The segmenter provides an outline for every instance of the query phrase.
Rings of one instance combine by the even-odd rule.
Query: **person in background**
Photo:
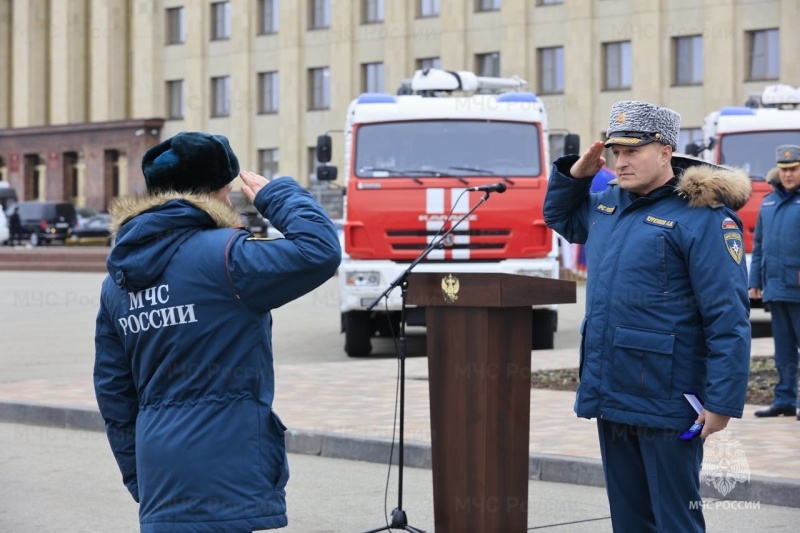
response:
[[[131,496],[138,503],[141,532],[246,532],[287,526],[285,490],[289,475],[284,437],[285,427],[273,409],[275,378],[273,364],[271,311],[318,287],[335,273],[342,256],[335,226],[311,195],[288,176],[270,180],[239,168],[238,159],[224,136],[184,131],[149,149],[141,160],[148,193],[144,196],[118,199],[111,209],[117,241],[107,260],[108,275],[103,282],[95,336],[94,388],[110,445]],[[229,201],[230,182],[239,175],[243,181],[242,191],[286,238],[258,239],[240,227],[240,218]]]
[[[19,208],[15,206],[9,218],[9,231],[10,235],[9,240],[10,245],[22,244],[22,234],[23,230],[19,213]]]
[[[545,223],[572,242],[585,243],[588,266],[586,314],[582,328],[578,389],[574,408],[579,417],[596,419],[614,533],[698,532],[706,531],[699,490],[704,438],[725,428],[731,417],[742,417],[749,371],[750,331],[746,265],[742,245],[742,225],[735,212],[747,202],[751,183],[746,174],[704,165],[681,170],[673,164],[681,117],[674,111],[641,101],[622,101],[612,106],[605,146],[612,148],[616,178],[603,192],[591,193],[592,179],[604,165],[604,143],[596,140],[583,154],[560,157],[553,164],[544,206]],[[678,437],[694,423],[704,424],[699,437],[684,441]],[[698,415],[684,396],[691,391],[704,403]]]
[[[755,412],[756,417],[794,416],[800,421],[800,416],[797,412],[798,376],[798,348],[800,344],[800,192],[800,145],[780,145],[776,151],[777,168],[767,174],[767,180],[775,189],[763,198],[756,226],[749,280],[749,294],[751,298],[761,299],[770,310],[775,351],[775,364],[778,376],[772,404]]]

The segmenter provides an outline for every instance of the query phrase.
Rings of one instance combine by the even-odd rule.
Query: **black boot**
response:
[[[790,406],[780,407],[772,405],[768,407],[760,410],[757,410],[754,414],[758,417],[775,417],[783,415],[784,416],[797,416],[800,420],[800,415],[797,415],[795,407]]]

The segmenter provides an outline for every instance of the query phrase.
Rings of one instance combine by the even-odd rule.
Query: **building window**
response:
[[[679,130],[678,148],[677,146],[679,152],[684,152],[687,144],[696,142],[701,144],[703,141],[703,133],[702,128],[683,128]]]
[[[230,76],[212,77],[212,117],[225,117],[230,116]]]
[[[748,80],[770,80],[779,78],[779,36],[778,29],[748,31]]]
[[[501,9],[501,0],[476,0],[476,11],[480,12],[493,11],[497,11]]]
[[[563,4],[563,0],[539,0],[537,5],[552,5]]]
[[[418,0],[417,9],[418,17],[424,18],[425,17],[435,17],[439,16],[440,12],[440,0]]]
[[[182,120],[184,117],[184,80],[173,80],[171,81],[167,81],[167,120]]]
[[[176,8],[171,8],[166,10],[167,39],[165,44],[180,44],[185,42],[186,36],[186,32],[184,11],[184,7],[178,7]]]
[[[673,38],[674,85],[694,85],[702,83],[703,73],[703,46],[702,35],[678,37]]]
[[[329,109],[330,105],[330,79],[328,67],[322,67],[309,69],[309,109],[314,110],[320,110]]]
[[[230,2],[226,1],[227,2],[216,2],[211,4],[211,36],[212,40],[225,40],[230,39],[231,29]]]
[[[432,68],[437,69],[441,69],[441,62],[439,57],[432,57],[430,58],[421,58],[417,59],[417,69],[422,70],[430,69]]]
[[[476,70],[478,76],[493,77],[498,77],[500,74],[500,56],[499,52],[494,52],[490,53],[480,54],[476,55]]]
[[[373,23],[379,23],[384,21],[384,0],[362,0],[362,20],[364,24]]]
[[[330,0],[309,0],[309,29],[322,29],[330,27]]]
[[[278,175],[279,161],[279,150],[275,148],[263,149],[258,151],[258,159],[260,167],[260,174],[265,178],[270,179]]]
[[[622,41],[620,42],[604,43],[604,89],[609,90],[613,90],[630,89],[632,76],[631,71],[631,41]]]
[[[384,64],[381,62],[377,63],[367,63],[362,65],[362,80],[363,78],[362,89],[363,92],[378,93],[384,92]]]
[[[564,76],[563,47],[551,47],[538,49],[539,69],[539,92],[543,94],[558,94],[564,92]]]
[[[259,34],[273,34],[278,32],[279,22],[279,11],[278,0],[259,0],[259,19],[260,23]]]
[[[268,113],[277,113],[279,108],[279,79],[278,72],[269,72],[259,73],[259,86],[258,90],[259,98],[259,113],[265,114]]]

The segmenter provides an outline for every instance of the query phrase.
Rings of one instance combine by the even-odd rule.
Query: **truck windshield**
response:
[[[719,141],[720,164],[740,168],[747,172],[753,180],[764,180],[766,175],[771,169],[776,167],[776,150],[779,145],[786,144],[800,145],[800,130],[796,131],[773,131],[726,134],[722,135]]]
[[[442,175],[442,169],[447,169],[447,175],[455,176],[468,175],[474,176],[479,175],[474,169],[484,169],[488,175],[535,177],[542,173],[539,129],[535,124],[527,123],[477,120],[442,120],[438,121],[411,121],[361,125],[357,132],[355,155],[355,175],[359,177],[403,177],[403,171],[413,171],[415,176],[422,176],[429,169],[431,176]]]

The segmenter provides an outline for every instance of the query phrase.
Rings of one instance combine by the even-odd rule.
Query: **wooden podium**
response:
[[[411,273],[408,278],[407,304],[426,307],[435,528],[437,532],[521,533],[527,530],[531,369],[532,305],[576,302],[575,282],[508,274],[481,274]]]

